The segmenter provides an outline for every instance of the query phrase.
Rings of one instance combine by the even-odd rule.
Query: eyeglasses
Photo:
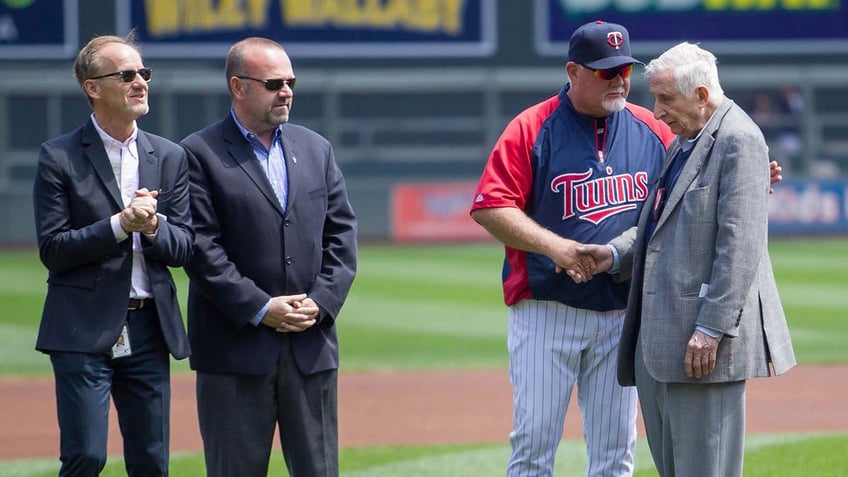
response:
[[[291,90],[295,89],[296,82],[296,78],[280,79],[259,79],[251,77],[245,76],[239,76],[235,76],[240,79],[246,79],[258,82],[263,83],[266,90],[271,91],[277,91],[282,90],[283,86],[287,86]]]
[[[142,68],[138,70],[127,70],[115,72],[98,76],[87,78],[93,80],[106,78],[113,76],[120,76],[120,79],[125,83],[132,83],[138,74],[146,82],[150,82],[152,75],[152,68]]]
[[[607,80],[611,80],[620,75],[622,79],[627,79],[631,74],[634,68],[634,64],[630,63],[616,68],[604,69],[597,69],[586,67],[592,71],[594,76],[600,79]]]

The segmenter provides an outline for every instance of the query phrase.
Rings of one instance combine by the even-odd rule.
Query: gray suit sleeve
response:
[[[619,253],[620,264],[619,271],[615,276],[616,280],[624,281],[631,278],[633,265],[635,239],[637,232],[637,227],[635,226],[628,229],[617,237],[609,242]]]

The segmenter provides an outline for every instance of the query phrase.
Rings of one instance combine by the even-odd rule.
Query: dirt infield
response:
[[[340,412],[340,445],[344,447],[390,445],[473,443],[506,443],[511,426],[511,392],[506,370],[479,371],[379,373],[341,373],[339,388]],[[747,396],[748,433],[780,433],[834,431],[848,431],[848,366],[800,366],[780,378],[749,380]],[[58,434],[52,379],[0,379],[0,460],[20,458],[53,457],[58,455]],[[201,450],[194,396],[194,375],[181,375],[174,378],[172,408],[172,452]],[[581,437],[581,423],[574,397],[565,427],[565,438]],[[121,440],[113,411],[110,421],[109,454],[121,454]]]

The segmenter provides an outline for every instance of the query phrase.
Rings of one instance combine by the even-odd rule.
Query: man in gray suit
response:
[[[782,374],[796,364],[767,249],[768,150],[761,131],[744,111],[722,93],[714,55],[690,43],[680,43],[649,63],[645,70],[655,99],[654,112],[678,136],[671,144],[662,173],[652,189],[635,228],[613,240],[609,246],[585,246],[584,250],[593,254],[598,270],[608,270],[632,281],[618,360],[618,380],[623,385],[636,385],[653,460],[661,476],[742,476],[745,410],[745,382],[749,378]]]

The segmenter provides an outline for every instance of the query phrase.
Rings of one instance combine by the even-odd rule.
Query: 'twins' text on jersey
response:
[[[596,225],[607,218],[622,212],[637,210],[640,204],[644,202],[648,194],[648,173],[643,171],[632,174],[622,174],[591,179],[594,170],[590,169],[582,173],[568,173],[557,176],[551,183],[552,192],[562,194],[563,202],[563,220],[576,216],[580,219],[588,221]]]

